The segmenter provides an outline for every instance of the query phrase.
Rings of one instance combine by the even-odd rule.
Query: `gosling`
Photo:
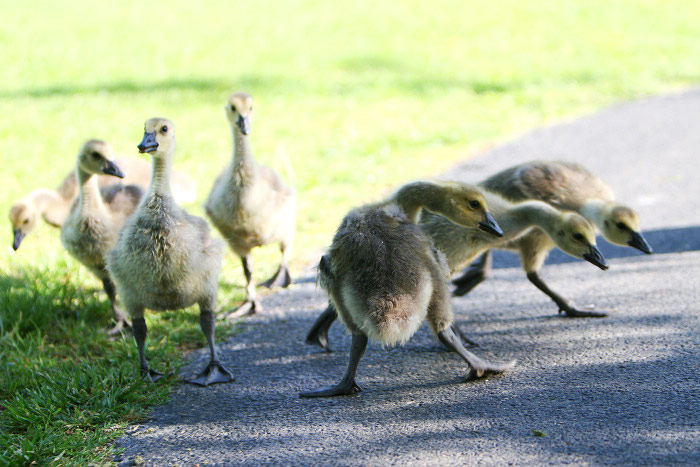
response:
[[[195,303],[199,304],[201,329],[207,339],[210,352],[210,362],[202,372],[188,382],[202,386],[233,381],[232,375],[219,361],[215,345],[215,323],[213,311],[216,303],[217,283],[221,262],[223,244],[210,236],[208,225],[202,218],[190,215],[175,203],[170,189],[170,175],[175,146],[175,134],[172,122],[163,118],[153,118],[146,121],[143,139],[138,146],[139,152],[151,154],[153,162],[152,179],[148,191],[134,214],[123,227],[117,244],[108,257],[107,267],[115,282],[122,301],[132,320],[133,332],[138,347],[140,374],[152,381],[160,379],[163,374],[150,368],[145,356],[145,345],[147,326],[144,317],[144,309],[165,310],[185,308]]]
[[[257,297],[252,276],[251,250],[256,247],[279,242],[282,257],[280,266],[275,274],[262,285],[269,287],[277,286],[286,287],[291,283],[288,262],[295,234],[295,221],[297,197],[296,192],[282,181],[278,174],[271,169],[256,162],[252,155],[249,138],[253,108],[252,96],[238,92],[230,97],[225,108],[231,129],[234,149],[232,162],[216,179],[205,205],[205,211],[212,222],[226,240],[233,251],[240,257],[246,281],[246,296],[243,303],[227,315],[228,320],[262,311],[262,307]]]
[[[106,142],[93,139],[84,143],[77,158],[75,177],[79,191],[78,197],[61,228],[61,241],[68,252],[77,259],[102,281],[104,289],[110,301],[117,324],[107,333],[116,334],[129,325],[127,317],[117,304],[115,287],[106,269],[106,254],[116,243],[119,231],[125,221],[134,211],[138,205],[143,194],[138,186],[117,184],[104,187],[100,190],[96,175],[108,175],[114,177],[123,178],[124,174],[113,160],[112,149]]]
[[[328,291],[331,301],[352,336],[350,361],[346,373],[337,385],[316,391],[301,393],[300,397],[326,397],[352,394],[362,390],[355,382],[356,370],[369,338],[385,344],[406,343],[426,318],[442,343],[460,355],[469,365],[467,380],[505,371],[515,364],[494,364],[481,359],[465,349],[452,330],[453,317],[447,284],[449,270],[444,256],[435,249],[427,236],[415,223],[422,208],[438,213],[467,228],[481,228],[498,235],[501,230],[488,213],[486,203],[480,191],[468,185],[449,183],[415,182],[403,186],[386,202],[360,207],[349,212],[342,221],[327,255],[323,256],[319,264],[319,280],[322,287]]]
[[[639,218],[634,210],[616,202],[612,189],[599,178],[581,166],[570,162],[555,162],[533,161],[506,169],[488,178],[479,185],[512,201],[521,201],[529,199],[541,200],[559,209],[576,211],[594,224],[609,242],[623,246],[630,246],[648,254],[652,254],[652,249],[641,234]],[[606,317],[608,312],[581,310],[572,302],[551,289],[542,279],[539,273],[552,246],[543,236],[541,231],[533,230],[529,235],[519,240],[519,245],[514,245],[520,252],[523,266],[531,283],[552,299],[557,305],[564,317],[574,318],[583,317]],[[492,263],[490,251],[486,253],[452,283],[456,284],[455,295],[464,295],[488,277]]]
[[[542,240],[560,248],[571,256],[588,261],[602,269],[607,269],[607,262],[596,245],[594,228],[585,218],[573,212],[563,212],[540,201],[530,201],[518,203],[511,203],[500,196],[487,190],[481,190],[496,221],[503,231],[503,235],[498,237],[487,233],[480,229],[465,228],[452,222],[444,217],[429,211],[422,211],[418,225],[430,239],[437,250],[444,254],[450,271],[455,271],[470,263],[478,256],[490,248],[513,249],[519,247],[518,239],[534,230],[539,230],[545,234]],[[318,345],[328,351],[328,330],[336,316],[335,310],[329,307],[317,319],[307,337],[307,343]],[[466,346],[479,346],[475,342],[469,339],[455,323],[453,330],[462,340]],[[523,262],[528,258],[525,254]]]
[[[13,231],[13,248],[16,252],[23,241],[36,227],[40,218],[53,227],[60,228],[68,215],[79,191],[76,182],[75,170],[71,170],[66,176],[59,187],[55,190],[40,188],[33,191],[23,198],[12,205],[9,215]],[[151,175],[151,166],[143,160],[130,157],[124,157],[113,160],[125,176],[122,180],[123,185],[134,185],[145,191],[148,187]],[[178,203],[192,203],[196,197],[196,184],[185,174],[173,172],[174,197]],[[100,187],[115,184],[113,176],[97,175],[97,180]]]

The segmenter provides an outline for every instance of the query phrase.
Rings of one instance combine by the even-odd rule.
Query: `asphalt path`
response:
[[[495,361],[519,360],[517,366],[506,374],[475,382],[463,383],[466,367],[462,360],[442,349],[426,325],[403,347],[385,348],[371,343],[359,367],[357,381],[365,390],[358,395],[331,399],[300,399],[297,392],[335,383],[346,368],[350,339],[339,322],[330,329],[332,354],[304,344],[304,336],[327,299],[309,277],[286,290],[264,297],[265,314],[244,320],[241,332],[219,346],[223,362],[235,374],[235,383],[204,388],[178,384],[169,403],[156,409],[147,423],[132,427],[117,445],[125,449],[116,462],[156,465],[233,464],[376,464],[429,465],[454,463],[501,464],[621,463],[626,464],[700,464],[700,142],[700,92],[699,88],[680,93],[621,104],[590,116],[532,132],[455,167],[443,178],[477,181],[502,168],[531,159],[561,159],[581,162],[614,186],[619,198],[638,209],[647,238],[657,253],[648,256],[598,240],[612,267],[606,272],[562,254],[552,254],[542,273],[549,285],[577,303],[612,311],[606,319],[565,319],[557,317],[555,305],[527,281],[514,254],[496,254],[494,276],[467,296],[453,301],[460,328],[482,345],[473,352]],[[208,356],[206,350],[194,352],[192,363],[181,372],[189,376],[206,363]]]

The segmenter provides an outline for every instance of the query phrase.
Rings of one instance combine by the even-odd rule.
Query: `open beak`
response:
[[[155,138],[155,132],[145,132],[143,138],[141,142],[137,147],[138,147],[140,153],[149,153],[153,152],[158,148],[158,144]]]
[[[603,270],[607,270],[609,266],[608,265],[605,258],[600,251],[595,245],[590,245],[588,253],[583,254],[583,259],[597,266]]]
[[[489,212],[485,212],[484,219],[483,221],[479,222],[478,226],[482,230],[488,233],[501,238],[504,234],[502,230],[496,221]]]
[[[111,161],[107,161],[107,166],[104,168],[103,173],[107,175],[111,175],[120,178],[124,178],[125,175],[115,163]]]
[[[248,135],[250,132],[250,121],[248,116],[247,115],[243,116],[244,115],[239,114],[238,118],[236,121],[236,123],[240,130],[244,135]]]
[[[25,235],[19,228],[14,228],[16,229],[13,229],[14,238],[13,245],[13,250],[16,251],[19,247]]]
[[[650,254],[654,251],[644,238],[640,232],[633,231],[631,240],[627,242],[628,245],[641,251],[647,254]]]

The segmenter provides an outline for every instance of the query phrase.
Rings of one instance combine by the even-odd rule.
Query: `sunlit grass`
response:
[[[71,168],[79,145],[92,136],[108,140],[119,155],[135,155],[145,118],[164,115],[175,122],[178,145],[175,167],[199,181],[199,202],[186,207],[197,215],[216,175],[231,156],[229,133],[222,106],[231,91],[246,90],[255,98],[252,144],[257,159],[277,169],[298,188],[300,205],[293,272],[302,273],[328,241],[342,216],[352,206],[378,198],[402,181],[433,175],[487,146],[538,125],[589,112],[618,101],[682,87],[700,80],[699,2],[650,0],[544,2],[516,0],[493,2],[439,0],[432,2],[318,2],[299,0],[272,0],[268,2],[191,2],[177,0],[145,6],[142,2],[0,2],[0,33],[0,161],[0,210],[7,212],[12,202],[37,186],[54,187]],[[56,231],[44,226],[27,238],[18,253],[12,252],[9,224],[0,234],[0,369],[4,377],[0,379],[0,464],[40,462],[79,463],[109,459],[110,448],[104,444],[120,433],[123,425],[143,418],[147,408],[166,399],[170,380],[148,389],[132,379],[136,372],[135,347],[131,339],[109,342],[101,331],[110,324],[109,308],[98,281],[63,252]],[[155,365],[178,367],[184,350],[204,345],[195,309],[148,315],[150,357]],[[222,310],[234,306],[242,297],[243,278],[238,260],[228,253],[224,262],[219,299]],[[275,269],[279,252],[272,246],[254,256],[256,278],[262,279]],[[221,325],[216,332],[222,337],[234,331]]]

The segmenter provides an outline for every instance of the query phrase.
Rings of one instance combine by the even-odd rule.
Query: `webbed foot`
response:
[[[478,343],[468,338],[456,323],[453,323],[451,327],[453,331],[461,340],[465,348],[476,348],[481,346]]]
[[[466,376],[464,381],[470,381],[501,373],[511,369],[516,365],[516,361],[514,360],[504,364],[496,364],[480,359],[479,365],[472,366]]]
[[[141,368],[140,372],[141,376],[141,377],[146,378],[152,382],[155,382],[161,379],[164,375],[164,374],[155,370],[151,368]]]
[[[560,308],[559,313],[564,315],[561,317],[568,318],[600,318],[607,317],[609,313],[607,312],[601,312],[580,310],[573,306],[569,306]]]
[[[106,330],[106,335],[113,337],[118,337],[123,331],[127,331],[131,329],[131,324],[125,319],[118,319],[116,325]]]
[[[317,318],[307,336],[305,342],[310,345],[317,345],[319,346],[328,352],[333,352],[329,347],[328,340],[328,330],[337,317],[336,311],[333,305],[329,304],[322,314]]]
[[[234,381],[232,374],[219,362],[213,361],[212,360],[202,372],[198,374],[196,378],[191,380],[186,380],[186,382],[204,387],[218,383],[226,383]]]
[[[317,345],[324,349],[327,352],[332,352],[332,349],[329,348],[328,339],[328,328],[324,329],[312,329],[307,336],[305,342],[310,345]]]
[[[305,398],[330,397],[356,394],[362,391],[362,388],[353,380],[348,383],[341,383],[335,386],[322,389],[316,391],[299,393],[300,397]]]
[[[466,270],[464,274],[451,281],[456,287],[452,292],[454,296],[463,296],[467,294],[479,284],[485,280],[483,269],[470,267]]]
[[[259,301],[256,299],[247,299],[243,303],[233,310],[227,314],[226,314],[224,318],[226,321],[230,321],[260,312],[262,312],[263,308]]]
[[[288,269],[285,265],[285,267],[281,267],[274,275],[267,280],[260,285],[262,285],[268,288],[279,287],[285,288],[289,286],[292,282],[290,274]]]

